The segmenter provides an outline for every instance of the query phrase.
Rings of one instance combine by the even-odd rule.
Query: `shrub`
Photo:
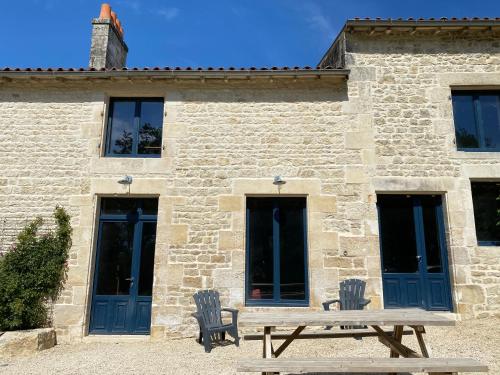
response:
[[[9,330],[28,329],[44,327],[50,324],[49,310],[52,304],[60,294],[66,280],[68,252],[71,246],[71,232],[70,217],[62,207],[55,207],[54,216],[57,227],[55,232],[51,231],[45,234],[38,234],[43,221],[40,217],[26,226],[19,234],[16,242],[10,251],[0,258],[0,330]]]

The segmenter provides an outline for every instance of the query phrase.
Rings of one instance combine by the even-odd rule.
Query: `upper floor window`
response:
[[[164,103],[163,98],[113,98],[110,102],[110,107],[107,128],[107,135],[105,155],[117,157],[132,157],[136,156],[147,157],[159,157],[161,153],[162,141],[163,107]]]
[[[500,151],[500,92],[496,91],[454,91],[452,95],[453,109],[455,126],[456,140],[458,150],[469,151]]]
[[[500,245],[500,219],[499,215],[500,211],[500,182],[478,182],[471,182],[473,205],[477,240],[479,245]]]

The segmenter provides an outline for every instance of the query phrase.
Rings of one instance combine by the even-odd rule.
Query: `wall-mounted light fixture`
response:
[[[278,175],[274,177],[273,184],[277,186],[278,192],[279,195],[281,192],[281,188],[286,182],[287,181],[283,180],[281,176]]]
[[[278,175],[274,177],[273,184],[279,186],[286,184],[286,181],[282,179],[282,177]]]
[[[123,179],[118,180],[119,185],[120,184],[127,185],[131,185],[133,181],[133,177],[128,175],[127,175],[122,178]]]

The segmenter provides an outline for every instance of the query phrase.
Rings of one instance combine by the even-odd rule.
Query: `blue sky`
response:
[[[126,42],[129,47],[127,66],[250,66],[315,65],[338,33],[346,19],[357,17],[473,17],[500,17],[500,0],[398,0],[170,0],[110,0],[109,2],[123,24]],[[101,1],[87,0],[25,0],[2,2],[2,21],[0,25],[0,66],[31,67],[74,67],[87,66],[90,46],[91,19],[99,14]]]

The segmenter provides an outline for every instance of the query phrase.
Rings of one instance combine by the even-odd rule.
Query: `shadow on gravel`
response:
[[[233,345],[235,345],[234,341],[230,340],[222,340],[218,341],[212,342],[212,349]],[[196,343],[202,348],[203,348],[203,344],[199,344],[197,340],[195,340]],[[209,354],[211,353],[206,353]]]

